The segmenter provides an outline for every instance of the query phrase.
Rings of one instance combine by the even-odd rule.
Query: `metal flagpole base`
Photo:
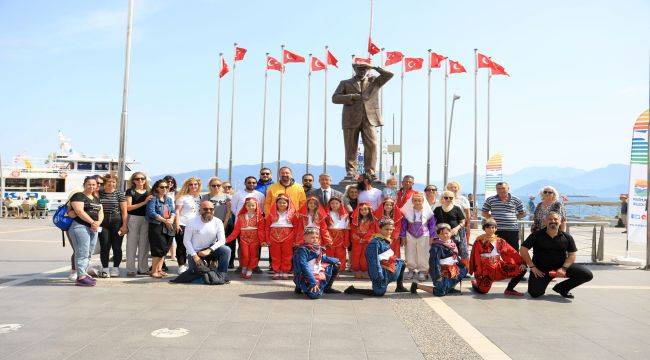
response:
[[[614,258],[613,257],[612,262],[620,265],[635,266],[641,266],[643,262],[641,259],[628,257],[621,257],[619,258]]]

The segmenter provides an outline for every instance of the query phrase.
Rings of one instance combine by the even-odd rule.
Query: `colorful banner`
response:
[[[502,167],[503,163],[503,158],[501,154],[497,153],[490,157],[486,165],[485,188],[485,198],[496,195],[496,183],[503,181],[503,171]]]
[[[649,111],[647,110],[639,116],[634,125],[631,149],[630,166],[627,231],[628,241],[632,243],[637,243],[641,244],[646,242],[647,216],[647,208],[646,204],[648,187],[647,178],[648,154],[648,135]]]

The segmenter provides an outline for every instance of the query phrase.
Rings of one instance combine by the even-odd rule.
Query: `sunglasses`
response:
[[[260,173],[261,176],[268,175],[266,176],[271,175],[271,174],[267,172],[263,172],[265,173]]]
[[[193,183],[189,184],[189,186],[199,186],[199,184],[197,183]]]
[[[437,190],[438,189],[430,188],[428,189],[426,189],[425,192],[436,192]]]
[[[233,187],[231,186],[226,186],[223,188],[230,189]]]
[[[134,178],[134,181],[140,181],[147,180],[143,177],[138,177]]]
[[[554,192],[552,191],[543,191],[543,194],[554,194]]]
[[[211,184],[210,187],[213,188],[217,188],[223,186],[220,184]]]
[[[443,199],[448,200],[452,200],[455,198],[453,197],[449,197],[445,196],[444,198],[443,196]]]

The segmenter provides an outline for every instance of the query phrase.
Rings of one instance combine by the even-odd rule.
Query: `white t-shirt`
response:
[[[263,213],[264,208],[265,196],[260,191],[254,190],[251,192],[244,190],[239,190],[232,198],[232,207],[234,214],[238,214],[245,203],[245,199],[252,197],[256,199]]]
[[[382,191],[376,188],[370,188],[372,189],[362,191],[359,193],[358,202],[361,203],[369,203],[371,206],[373,211],[377,209],[380,205],[382,201]]]
[[[179,220],[179,224],[185,226],[195,217],[199,214],[200,200],[200,196],[195,197],[191,195],[184,195],[175,201],[175,206],[181,206]]]
[[[332,224],[328,227],[331,229],[349,229],[349,217],[345,216],[342,220],[338,213],[332,211],[331,210],[329,214],[332,221]]]
[[[187,223],[185,230],[183,241],[189,256],[194,256],[197,252],[209,247],[214,250],[223,245],[225,245],[225,234],[223,222],[215,216],[209,223],[203,223],[201,216],[196,216]]]
[[[465,210],[471,210],[469,201],[466,197],[462,195],[457,195],[459,196],[455,197],[453,203],[458,206],[465,212]]]

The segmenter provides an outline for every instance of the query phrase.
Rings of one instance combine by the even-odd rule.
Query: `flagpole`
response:
[[[379,129],[380,136],[379,157],[379,180],[382,181],[384,180],[383,157],[384,142],[383,139],[383,132],[384,126],[382,125]],[[380,89],[380,113],[383,118],[383,85]],[[384,48],[381,48],[380,62],[380,66],[383,66],[384,62]]]
[[[370,0],[370,15],[369,34],[369,42],[372,37],[372,33],[373,15],[373,0]],[[371,58],[370,48],[368,45],[368,58]]]
[[[428,54],[429,62],[427,76],[427,151],[426,174],[426,185],[430,184],[430,172],[431,140],[431,80],[431,49],[428,49]]]
[[[217,100],[217,106],[216,129],[216,145],[215,168],[215,176],[218,177],[219,175],[219,156],[220,122],[220,105],[221,83],[221,73],[218,77]],[[223,67],[223,53],[219,53],[220,61],[220,67]]]
[[[392,117],[392,143],[394,146],[395,142],[395,115],[393,112]],[[391,175],[393,176],[396,174],[393,172],[395,168],[395,153],[394,151],[390,154],[392,154],[392,158]]]
[[[260,168],[264,168],[264,162],[265,140],[266,114],[267,102],[267,95],[268,73],[268,60],[269,54],[267,51],[266,56],[267,65],[265,65],[264,80],[264,89],[263,112],[262,122],[261,157],[261,161]]]
[[[444,146],[443,173],[443,189],[446,185],[448,180],[448,165],[447,161],[448,155],[447,139],[449,135],[448,132],[447,104],[448,79],[448,64],[449,60],[446,59],[444,71],[445,71],[444,78],[444,137],[443,135],[444,141],[443,148]]]
[[[283,89],[283,81],[285,68],[284,63],[284,50],[285,46],[281,44],[281,54],[282,58],[280,80],[280,88],[279,107],[279,111],[278,134],[278,145],[277,170],[276,174],[279,174],[281,155],[281,140],[282,118],[282,111]]]
[[[491,80],[492,74],[491,76],[491,71],[488,71],[487,90],[487,159],[489,162],[490,154],[490,92]]]
[[[323,140],[323,144],[324,148],[323,157],[323,173],[327,173],[327,108],[328,104],[327,87],[327,81],[328,59],[328,47],[329,46],[325,45],[325,57],[324,82],[324,117]]]
[[[310,132],[310,122],[311,88],[311,74],[312,76],[311,65],[312,55],[310,52],[309,56],[308,69],[307,94],[307,125],[306,148],[306,173],[309,173],[309,154]]]
[[[233,151],[233,146],[234,124],[234,115],[235,93],[235,86],[236,64],[237,60],[236,59],[237,53],[236,49],[238,44],[234,42],[234,49],[235,49],[233,57],[232,74],[232,83],[231,102],[230,131],[229,156],[229,160],[228,181],[232,184],[232,173]]]
[[[404,59],[401,62],[401,75],[400,106],[400,144],[399,167],[399,179],[400,187],[402,182],[403,176],[403,135],[403,110],[404,88]]]
[[[478,127],[477,104],[477,75],[478,71],[477,58],[477,49],[474,49],[474,63],[475,67],[474,72],[474,152],[473,175],[473,195],[476,200],[477,198],[477,161],[478,153],[477,148],[478,132],[477,127]],[[477,207],[475,205],[472,216],[476,217],[477,213],[476,212]]]
[[[128,93],[131,53],[131,42],[133,22],[134,4],[134,0],[129,0],[128,6],[127,34],[126,39],[125,62],[122,106],[122,110],[120,122],[120,139],[119,146],[118,169],[119,190],[123,193],[125,186],[125,161],[128,112]]]

